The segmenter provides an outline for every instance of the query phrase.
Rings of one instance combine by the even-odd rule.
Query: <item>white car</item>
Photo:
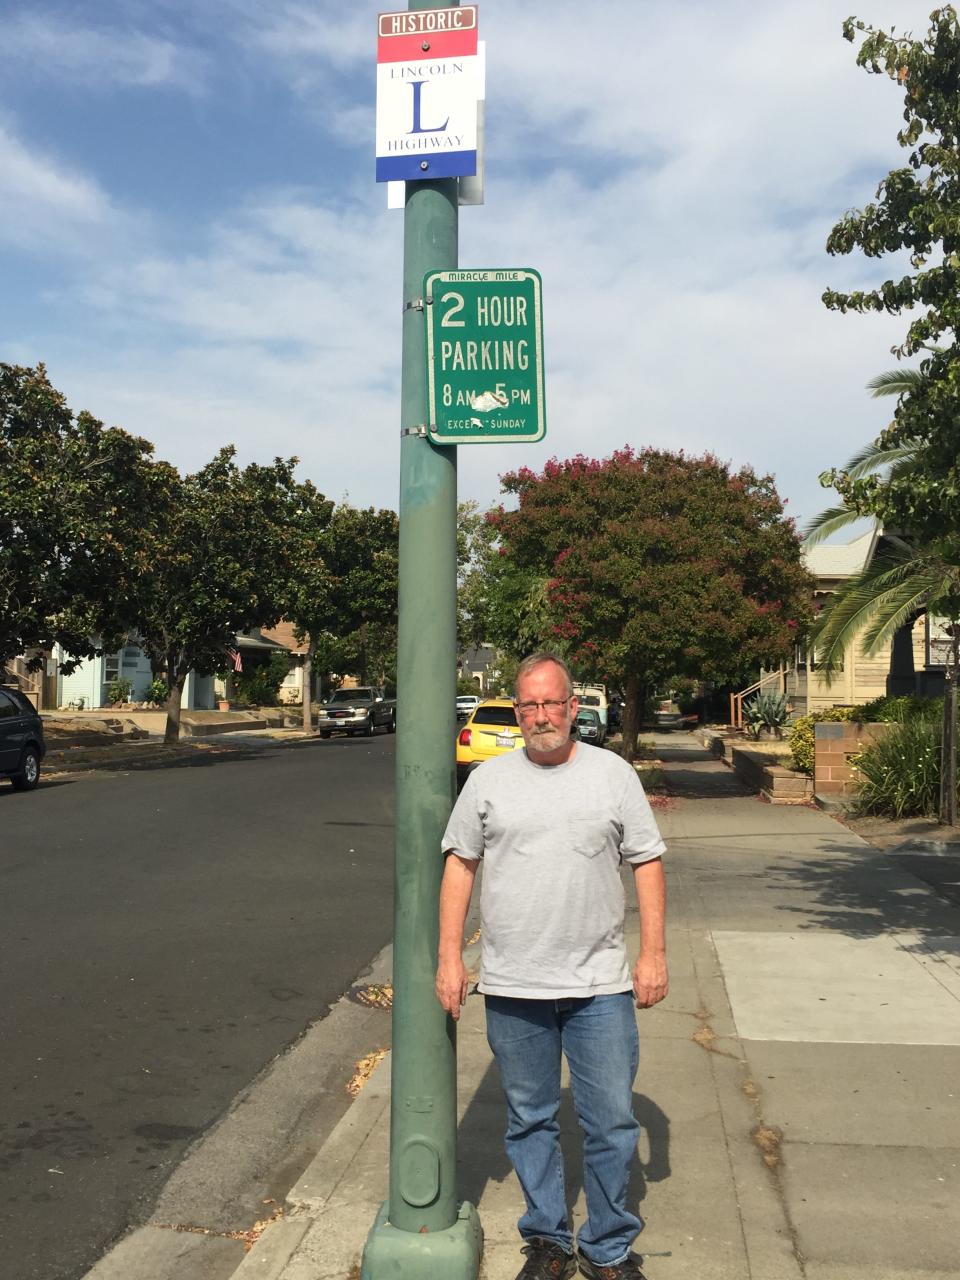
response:
[[[458,720],[464,719],[468,718],[479,704],[481,699],[476,695],[458,695],[456,699],[456,716]]]

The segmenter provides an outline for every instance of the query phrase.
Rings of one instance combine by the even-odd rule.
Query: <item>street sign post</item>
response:
[[[546,435],[542,323],[542,293],[540,273],[526,268],[434,270],[424,275],[423,294],[426,331],[427,391],[427,424],[431,438],[438,443],[534,442]]]
[[[436,999],[434,988],[439,933],[438,904],[442,873],[441,838],[455,799],[455,736],[457,533],[456,449],[431,442],[425,430],[425,335],[420,311],[424,273],[458,266],[458,177],[476,172],[476,145],[467,134],[476,131],[478,103],[476,6],[446,8],[432,0],[409,0],[408,12],[380,15],[378,29],[377,178],[405,180],[400,443],[400,500],[394,908],[389,1197],[376,1216],[363,1251],[359,1280],[477,1280],[484,1237],[476,1208],[456,1195],[456,1023]]]

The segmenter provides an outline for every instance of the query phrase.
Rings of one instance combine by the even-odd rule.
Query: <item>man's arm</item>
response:
[[[468,980],[462,957],[463,931],[478,867],[478,860],[462,859],[454,853],[447,853],[439,897],[439,933],[438,964],[435,988],[437,997],[443,1008],[456,1020],[466,999]]]
[[[633,987],[637,1006],[643,1008],[649,1007],[663,1000],[668,993],[668,978],[665,945],[666,884],[662,860],[658,858],[634,865],[633,872],[641,925],[641,941],[640,954],[633,972]]]

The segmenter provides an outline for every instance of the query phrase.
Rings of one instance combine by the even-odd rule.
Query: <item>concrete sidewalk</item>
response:
[[[657,740],[676,799],[658,813],[669,848],[671,994],[661,1007],[638,1013],[642,1050],[634,1101],[643,1132],[633,1194],[648,1225],[637,1243],[649,1280],[951,1280],[960,1275],[960,909],[910,870],[910,854],[882,854],[816,809],[765,806],[686,733]],[[267,1229],[233,1274],[240,1280],[355,1280],[366,1234],[388,1189],[389,1055],[289,1195],[284,1218]],[[502,1149],[503,1105],[484,1034],[482,998],[470,996],[459,1029],[459,1194],[478,1205],[485,1233],[484,1280],[513,1280],[522,1262],[515,1225],[523,1201]],[[575,1227],[584,1214],[576,1123],[566,1082],[561,1114]],[[91,1273],[98,1280],[127,1279],[120,1247]],[[236,1262],[207,1267],[185,1265],[182,1275],[220,1280]],[[638,921],[633,907],[627,919],[632,950]]]

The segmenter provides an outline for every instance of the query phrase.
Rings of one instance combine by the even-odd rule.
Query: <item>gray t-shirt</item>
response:
[[[492,995],[552,999],[609,994],[632,989],[623,935],[625,905],[620,863],[638,864],[658,857],[666,850],[635,768],[614,753],[580,742],[571,759],[561,765],[542,766],[532,763],[523,749],[491,759],[469,775],[443,835],[442,850],[467,860],[484,859],[481,893],[482,951],[479,990]]]

